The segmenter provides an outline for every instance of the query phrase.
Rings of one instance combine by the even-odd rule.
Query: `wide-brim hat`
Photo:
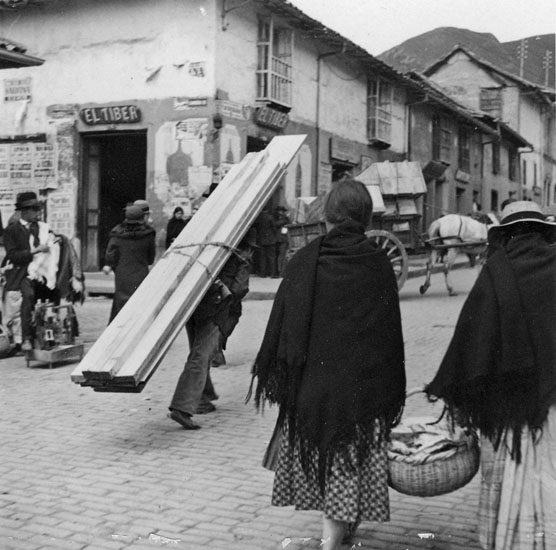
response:
[[[27,208],[40,208],[40,203],[35,192],[22,192],[17,195],[16,198],[15,210],[21,210]]]
[[[129,224],[139,224],[143,223],[144,219],[144,212],[139,206],[135,205],[130,205],[125,208],[125,222]]]
[[[547,225],[556,226],[556,222],[548,219],[541,209],[540,205],[533,201],[515,201],[506,205],[502,211],[500,224],[490,228],[489,232],[495,232],[502,231],[506,228],[514,225],[518,223],[537,223]]]

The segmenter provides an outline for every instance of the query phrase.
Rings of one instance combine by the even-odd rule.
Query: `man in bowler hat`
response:
[[[48,298],[48,288],[38,280],[29,278],[29,266],[38,255],[49,252],[50,248],[48,241],[50,231],[47,224],[39,221],[41,207],[35,192],[22,192],[17,195],[15,207],[16,211],[20,213],[20,219],[16,223],[10,224],[4,229],[4,241],[7,261],[13,264],[13,268],[5,272],[6,281],[5,290],[19,290],[22,296],[21,313],[22,351],[31,351],[33,347],[32,342],[33,338],[31,325],[33,308],[39,295]]]

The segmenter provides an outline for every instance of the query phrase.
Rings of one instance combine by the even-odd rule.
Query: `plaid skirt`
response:
[[[556,458],[556,407],[552,406],[540,437],[536,442],[526,429],[522,435],[521,444],[522,459],[518,466],[511,458],[506,446],[502,443],[496,451],[485,437],[481,441],[481,468],[482,478],[479,507],[479,539],[482,547],[486,550],[550,550],[556,548]],[[511,441],[512,433],[507,433],[507,441]]]
[[[348,447],[347,454],[337,453],[333,458],[331,469],[326,476],[324,493],[321,491],[316,474],[305,475],[302,467],[297,444],[291,446],[286,422],[281,435],[278,461],[273,487],[272,502],[273,506],[295,506],[295,510],[320,510],[328,518],[346,522],[375,521],[389,521],[390,517],[388,486],[388,470],[386,441],[377,422],[372,442],[362,433],[358,434],[356,441]],[[317,455],[313,453],[313,467],[311,471],[316,472],[318,459]],[[366,445],[366,452],[358,453],[359,445]],[[364,457],[359,461],[359,455]]]

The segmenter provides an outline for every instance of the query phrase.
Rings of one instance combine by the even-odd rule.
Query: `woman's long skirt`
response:
[[[552,407],[539,440],[534,441],[529,431],[524,430],[521,441],[522,458],[519,465],[512,459],[505,445],[501,444],[496,452],[488,440],[481,438],[481,468],[482,478],[479,513],[479,540],[484,550],[547,550],[556,549],[556,407]],[[508,441],[512,441],[510,433]]]
[[[358,436],[358,440],[348,447],[347,455],[338,453],[334,456],[331,469],[326,476],[324,493],[322,493],[316,474],[306,476],[303,470],[297,444],[291,445],[286,425],[282,431],[278,461],[273,487],[272,504],[276,506],[285,506],[294,505],[297,510],[320,510],[329,518],[350,523],[364,521],[389,521],[388,469],[387,460],[386,442],[377,423],[372,441],[361,432]],[[313,454],[313,466],[312,471],[316,472],[317,455]],[[360,452],[360,445],[366,446],[365,452]]]

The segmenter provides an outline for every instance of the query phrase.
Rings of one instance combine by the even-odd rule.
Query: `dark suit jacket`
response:
[[[33,258],[33,256],[30,250],[29,233],[27,229],[18,221],[7,226],[4,230],[4,244],[6,251],[5,261],[11,262],[15,267],[5,273],[6,281],[5,290],[20,290],[21,281],[27,276],[27,269]]]

